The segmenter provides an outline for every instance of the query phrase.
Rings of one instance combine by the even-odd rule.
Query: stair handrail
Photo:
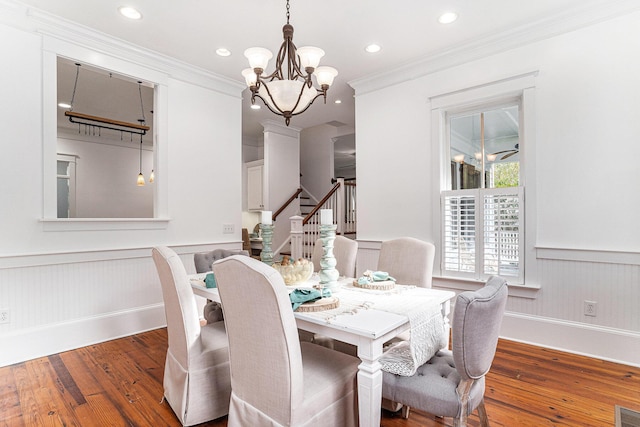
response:
[[[272,215],[272,220],[275,221],[278,215],[282,213],[300,194],[303,190],[302,188],[298,188],[290,198]]]
[[[334,186],[312,210],[305,217],[303,221],[303,225],[306,225],[313,217],[324,205],[333,195],[340,187],[340,182],[337,182]]]

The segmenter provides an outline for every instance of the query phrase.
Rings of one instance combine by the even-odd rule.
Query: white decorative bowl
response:
[[[277,270],[283,278],[286,285],[295,285],[303,283],[309,280],[312,275],[314,270],[313,263],[306,259],[301,258],[292,263],[285,262],[284,264],[280,263],[273,263],[273,268]]]

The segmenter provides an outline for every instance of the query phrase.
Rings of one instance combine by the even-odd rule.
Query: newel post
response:
[[[297,215],[290,217],[291,224],[290,239],[291,253],[291,257],[296,260],[302,257],[303,237],[303,217]]]
[[[336,192],[335,197],[336,221],[337,228],[336,233],[340,235],[344,234],[345,228],[345,202],[346,198],[344,178],[337,178],[337,182],[340,184]]]

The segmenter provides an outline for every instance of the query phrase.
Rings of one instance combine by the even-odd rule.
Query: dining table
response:
[[[424,306],[435,306],[442,318],[444,346],[448,346],[450,302],[455,297],[455,293],[450,291],[399,284],[390,289],[381,290],[365,289],[355,286],[354,278],[340,277],[336,286],[332,286],[332,296],[339,301],[338,307],[323,311],[294,311],[294,316],[299,329],[348,343],[357,347],[357,355],[361,360],[357,376],[359,425],[366,427],[379,427],[381,415],[382,385],[382,369],[381,358],[384,352],[384,344],[406,331],[412,330],[409,314],[402,311],[402,307],[414,307],[424,301],[429,302]],[[193,294],[221,303],[217,288],[206,288],[204,280],[207,272],[189,276]],[[308,281],[287,287],[291,290],[317,287],[319,279],[315,273]]]

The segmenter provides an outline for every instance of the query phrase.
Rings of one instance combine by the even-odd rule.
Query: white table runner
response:
[[[374,309],[407,316],[410,324],[411,337],[410,341],[404,341],[391,347],[380,359],[383,370],[399,375],[410,376],[414,374],[417,368],[428,360],[446,345],[445,324],[442,315],[438,298],[419,294],[414,286],[397,285],[392,290],[372,290],[353,287],[352,285],[343,285],[338,293],[333,294],[341,300],[339,308],[308,314],[331,323],[337,316],[354,314],[361,310]]]

